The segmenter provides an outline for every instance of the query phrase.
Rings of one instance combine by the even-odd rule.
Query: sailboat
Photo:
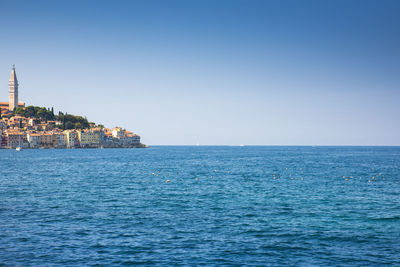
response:
[[[21,136],[19,136],[19,140],[17,141],[19,141],[19,145],[16,147],[16,151],[21,151],[22,150],[21,143]]]

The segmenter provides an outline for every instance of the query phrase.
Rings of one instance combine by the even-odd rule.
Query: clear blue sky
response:
[[[74,114],[86,115],[89,120],[111,127],[118,125],[139,133],[146,144],[193,144],[326,145],[400,145],[400,1],[350,1],[285,1],[238,1],[232,0],[194,1],[17,1],[0,1],[0,101],[8,101],[8,81],[12,64],[16,65],[20,86],[20,99],[28,104],[51,107]]]

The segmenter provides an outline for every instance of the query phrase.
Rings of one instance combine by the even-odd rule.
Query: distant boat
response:
[[[241,147],[242,147],[245,145],[243,144],[238,145]]]
[[[17,148],[16,146],[16,151],[21,151],[22,149],[19,145]]]

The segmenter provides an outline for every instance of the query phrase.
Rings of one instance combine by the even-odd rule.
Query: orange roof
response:
[[[9,102],[0,102],[0,106],[9,106]],[[18,106],[23,106],[21,107],[25,106],[25,103],[24,102],[18,102]]]
[[[9,135],[22,135],[25,133],[18,131],[12,131],[8,130],[7,133]]]

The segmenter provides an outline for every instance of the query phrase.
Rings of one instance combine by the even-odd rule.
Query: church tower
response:
[[[13,64],[11,75],[9,82],[9,110],[13,112],[14,108],[18,107],[18,82],[15,70],[15,66]]]

